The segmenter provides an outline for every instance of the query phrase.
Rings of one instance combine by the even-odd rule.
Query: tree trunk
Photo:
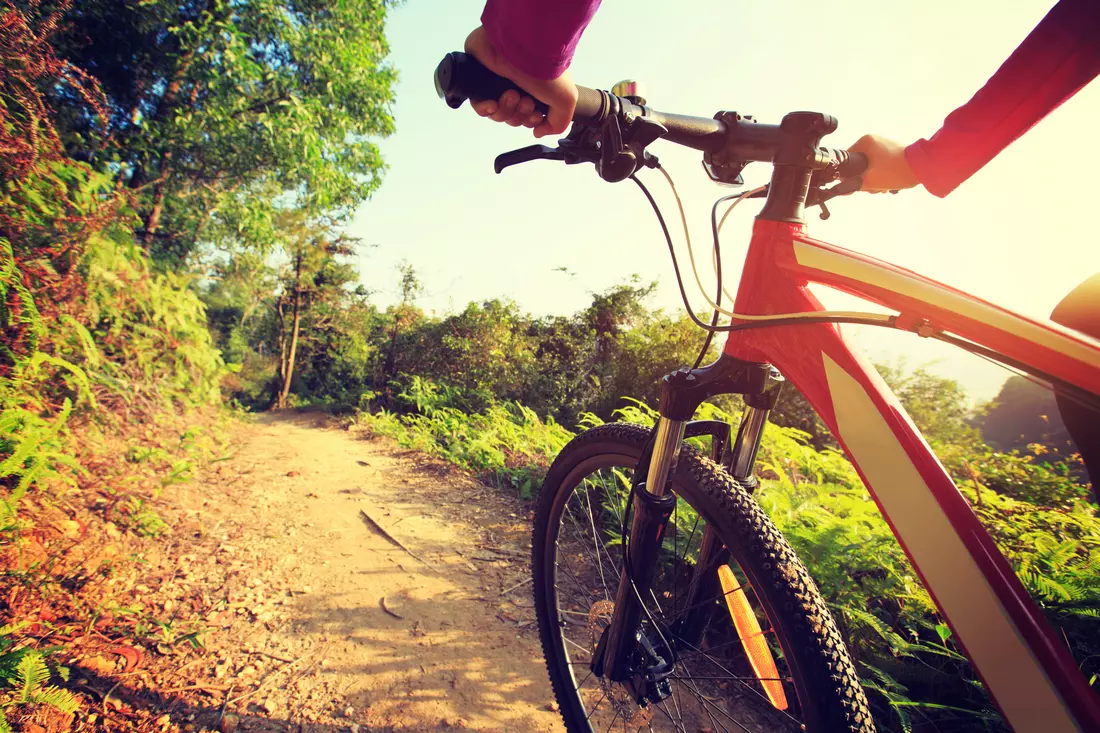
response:
[[[279,296],[276,300],[276,311],[278,319],[278,335],[279,357],[276,378],[272,387],[271,400],[271,404],[277,408],[286,369],[287,344],[284,311],[284,304],[283,297]]]
[[[159,227],[165,201],[167,179],[171,172],[170,162],[172,155],[172,151],[166,151],[162,157],[161,174],[159,182],[155,184],[152,207],[145,221],[143,241],[146,252],[150,251],[154,236]]]
[[[302,256],[299,252],[296,264],[296,276],[291,337],[284,375],[284,381],[277,405],[279,409],[285,408],[292,381],[301,320],[301,266]]]
[[[170,148],[161,154],[158,175],[159,182],[155,184],[152,208],[144,220],[145,228],[143,242],[147,251],[160,224],[166,193],[167,181],[171,173],[171,161],[173,152]],[[195,52],[193,48],[187,50],[181,57],[174,73],[166,88],[154,114],[151,119],[159,122],[174,108],[177,98],[185,80]],[[131,180],[131,187],[135,188],[144,182],[144,166],[141,177],[135,176]]]
[[[383,391],[387,389],[389,382],[394,376],[393,372],[396,365],[396,360],[397,344],[399,333],[400,312],[395,308],[394,321],[391,333],[391,340],[389,350],[383,367],[382,384]]]

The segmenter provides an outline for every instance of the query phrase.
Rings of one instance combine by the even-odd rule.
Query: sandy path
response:
[[[214,552],[240,559],[227,565],[228,613],[241,608],[222,631],[254,655],[296,660],[274,682],[238,710],[245,730],[419,730],[562,731],[545,674],[534,621],[528,570],[529,527],[522,504],[382,439],[371,439],[339,428],[320,414],[265,415],[243,430],[237,455],[191,492],[209,525],[219,511],[233,516],[212,529],[221,543]],[[268,671],[279,662],[241,671],[240,661],[221,655],[229,678]],[[418,557],[395,546],[364,519],[362,511]]]

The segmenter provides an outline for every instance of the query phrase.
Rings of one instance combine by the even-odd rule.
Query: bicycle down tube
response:
[[[723,354],[745,360],[772,363],[804,394],[851,459],[863,481],[1008,722],[1019,732],[1100,730],[1100,704],[1072,658],[889,388],[870,364],[847,344],[837,325],[820,323],[733,331]],[[807,237],[801,224],[757,219],[735,303],[735,312],[755,315],[825,310],[805,284],[819,282],[899,311],[899,326],[910,322],[914,329],[941,329],[999,352],[1016,362],[1093,393],[1100,393],[1100,345],[1084,336],[1019,316],[897,267]]]

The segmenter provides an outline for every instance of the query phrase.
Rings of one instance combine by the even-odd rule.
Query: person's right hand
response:
[[[848,149],[853,152],[861,152],[867,156],[869,163],[867,170],[863,174],[862,190],[872,192],[896,191],[917,186],[920,182],[910,166],[905,156],[905,146],[894,141],[877,135],[865,135]]]
[[[527,75],[505,60],[491,43],[484,28],[479,26],[465,40],[465,51],[476,58],[491,71],[512,81],[549,107],[546,117],[534,111],[534,99],[521,95],[513,90],[506,91],[498,100],[485,100],[470,104],[479,115],[514,126],[524,126],[533,128],[535,137],[565,133],[571,121],[577,103],[578,91],[568,71],[554,80],[542,80]]]

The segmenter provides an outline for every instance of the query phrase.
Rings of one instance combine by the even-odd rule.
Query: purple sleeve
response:
[[[571,61],[578,41],[600,4],[600,0],[488,0],[481,20],[494,47],[514,66],[533,77],[546,80],[556,79],[567,69]]]
[[[920,139],[906,148],[906,158],[917,177],[932,194],[944,197],[1100,73],[1100,4],[1094,0],[1061,0],[972,99],[947,117],[942,128],[929,139]]]

